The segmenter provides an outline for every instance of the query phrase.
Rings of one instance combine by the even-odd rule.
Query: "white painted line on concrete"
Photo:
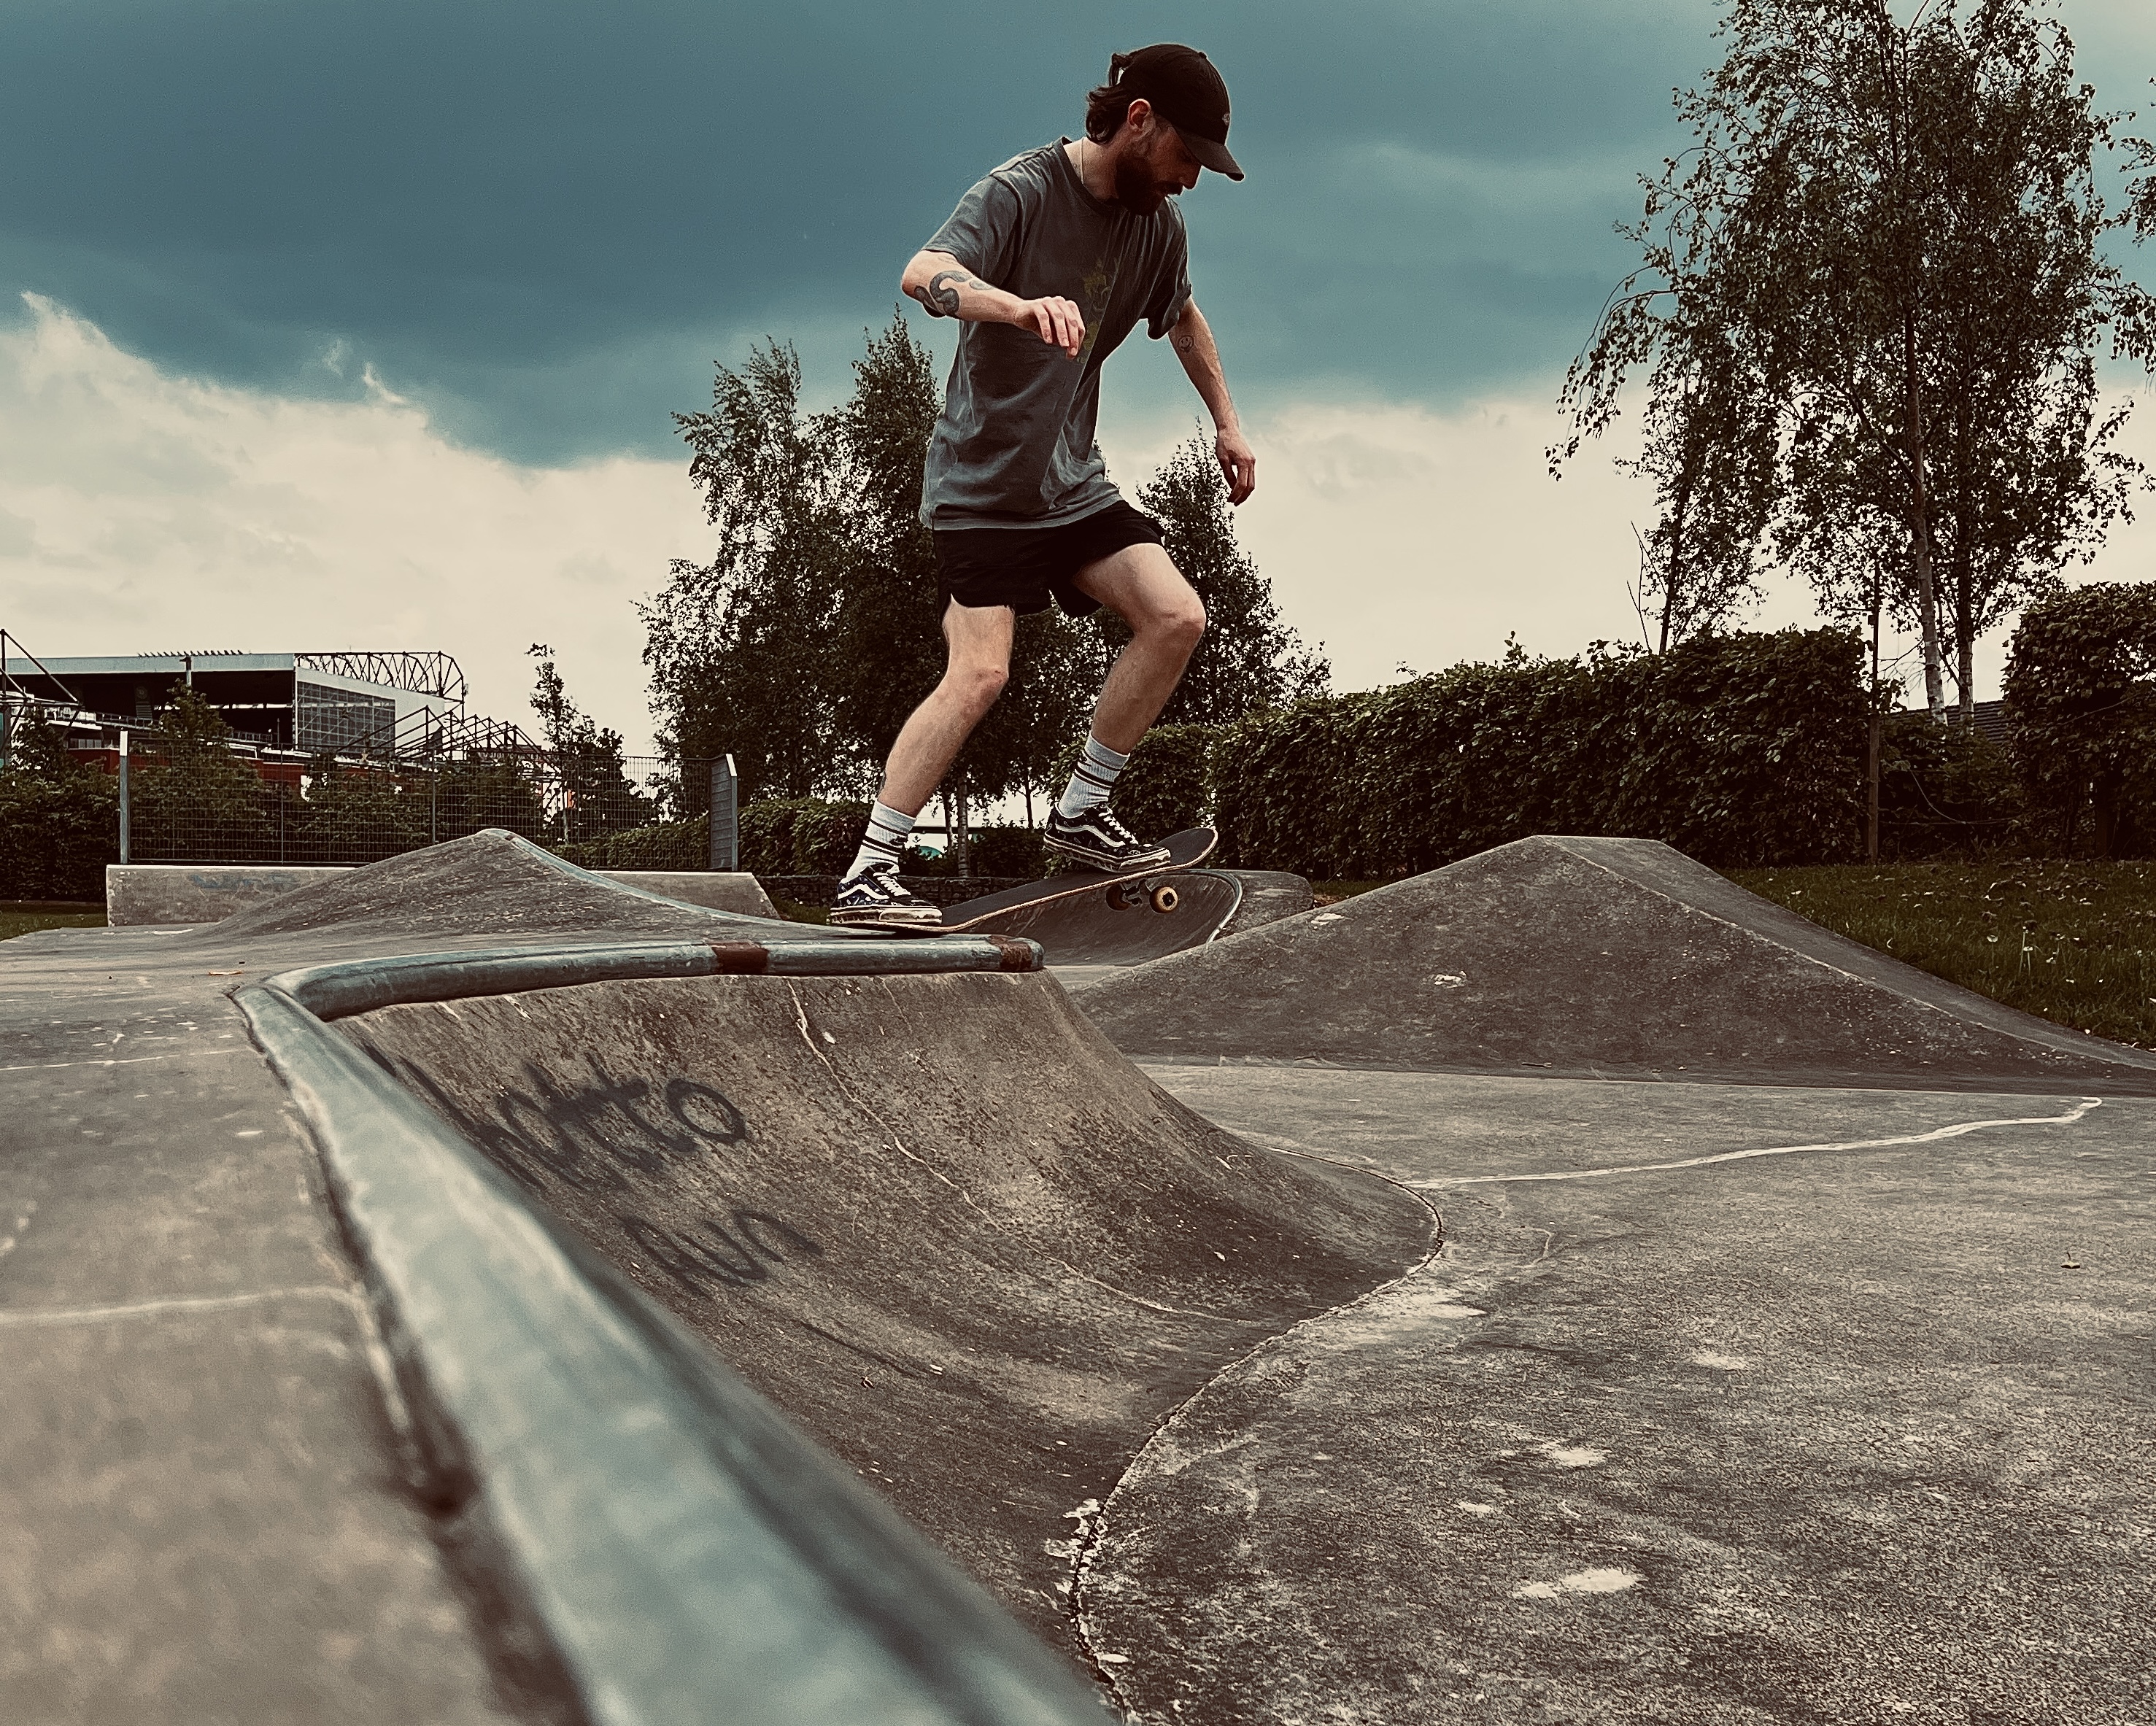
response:
[[[228,1055],[244,1052],[239,1048],[218,1050],[213,1047],[183,1051],[151,1056],[14,1065],[0,1067],[0,1073],[26,1071],[50,1071],[85,1067],[105,1068],[172,1060],[199,1056]]]
[[[2102,1105],[2102,1099],[2083,1099],[2064,1115],[1982,1119],[1957,1123],[1926,1132],[1855,1141],[1807,1144],[1751,1149],[1653,1165],[1618,1165],[1575,1170],[1459,1177],[1450,1181],[1415,1182],[1418,1187],[1444,1188],[1466,1185],[1568,1181],[1637,1173],[1679,1170],[1752,1159],[1806,1153],[1847,1152],[1895,1148],[1937,1142],[1983,1130],[2020,1126],[2071,1125]]]
[[[272,1289],[223,1297],[177,1298],[116,1306],[39,1311],[0,1311],[0,1329],[47,1327],[93,1324],[141,1317],[227,1311],[282,1300],[322,1297],[364,1314],[364,1304],[352,1290],[318,1285]]]

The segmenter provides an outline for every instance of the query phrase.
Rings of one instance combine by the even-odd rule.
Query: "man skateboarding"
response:
[[[1005,684],[1017,616],[1057,605],[1074,618],[1110,607],[1132,630],[1101,692],[1075,771],[1042,835],[1050,851],[1115,873],[1140,873],[1168,861],[1165,848],[1136,838],[1107,807],[1116,776],[1173,693],[1206,624],[1203,603],[1164,551],[1158,525],[1127,504],[1108,479],[1095,438],[1101,366],[1142,318],[1152,338],[1167,335],[1215,423],[1217,454],[1235,504],[1253,493],[1256,458],[1240,426],[1209,329],[1190,294],[1184,223],[1173,198],[1197,184],[1201,169],[1244,178],[1226,146],[1229,104],[1225,83],[1203,53],[1175,44],[1112,56],[1108,82],[1088,94],[1085,134],[1016,156],[978,182],[903,273],[901,289],[933,315],[960,320],[957,356],[926,462],[921,515],[932,534],[948,657],[946,675],[900,731],[862,843],[830,913],[834,924],[910,927],[937,924],[939,910],[900,885],[898,867],[918,813]]]

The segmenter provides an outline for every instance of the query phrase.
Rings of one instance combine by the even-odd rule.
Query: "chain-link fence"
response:
[[[125,854],[130,862],[362,864],[488,828],[504,828],[552,848],[587,848],[628,832],[701,822],[712,806],[713,763],[602,755],[583,761],[531,749],[466,755],[454,760],[382,762],[277,760],[137,732],[130,739],[122,803]],[[706,867],[706,844],[690,867]]]

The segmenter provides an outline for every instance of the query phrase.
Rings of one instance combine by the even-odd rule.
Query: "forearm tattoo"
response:
[[[916,294],[932,316],[957,316],[961,305],[961,287],[977,284],[969,274],[961,269],[947,269],[936,274]]]

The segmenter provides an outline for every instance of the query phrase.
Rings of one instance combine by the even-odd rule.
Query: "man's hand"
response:
[[[1046,344],[1061,346],[1069,357],[1077,358],[1084,344],[1086,330],[1082,313],[1074,302],[1065,298],[1051,296],[1018,302],[1019,315],[1012,320],[1014,324],[1035,329]]]
[[[1239,505],[1253,494],[1256,483],[1256,458],[1255,452],[1237,424],[1219,431],[1215,442],[1216,455],[1228,485],[1229,504]]]
[[[950,316],[973,322],[1001,322],[1034,330],[1046,345],[1060,346],[1072,360],[1082,351],[1086,335],[1083,315],[1074,301],[1057,295],[1025,300],[980,280],[950,254],[923,250],[910,260],[901,278],[901,291],[920,302],[932,316]]]
[[[1253,494],[1256,482],[1256,460],[1254,450],[1243,435],[1221,368],[1218,351],[1209,325],[1194,300],[1187,303],[1173,333],[1172,344],[1194,387],[1198,390],[1216,425],[1215,454],[1228,487],[1231,504],[1240,504]]]

